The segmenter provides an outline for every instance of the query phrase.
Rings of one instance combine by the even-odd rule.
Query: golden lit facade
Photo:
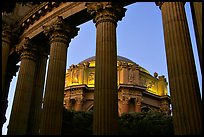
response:
[[[145,69],[132,61],[126,58],[117,55],[117,74],[118,96],[118,112],[120,116],[122,113],[133,112],[139,112],[148,110],[152,110],[161,111],[168,114],[170,113],[170,98],[167,92],[167,84],[165,76],[160,76],[155,72],[153,76]],[[71,65],[69,69],[66,72],[64,99],[64,104],[65,108],[69,110],[82,111],[88,111],[94,108],[94,88],[95,66],[95,57],[91,57],[75,65]]]

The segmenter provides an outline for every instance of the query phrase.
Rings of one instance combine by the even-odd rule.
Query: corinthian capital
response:
[[[11,30],[10,26],[6,24],[2,24],[2,41],[9,43],[11,42]]]
[[[44,33],[46,36],[50,36],[50,40],[52,41],[53,40],[57,40],[54,38],[63,38],[60,40],[64,39],[70,41],[72,37],[73,38],[78,34],[79,28],[74,27],[67,23],[65,23],[64,19],[60,16],[58,16],[56,20],[53,24],[47,26],[43,26],[44,32]]]
[[[162,6],[164,2],[155,2],[156,6],[160,6],[159,7],[161,10],[161,6]]]
[[[125,15],[125,13],[126,9],[122,7],[119,3],[111,2],[88,2],[84,5],[87,7],[87,12],[94,17],[93,22],[97,24],[104,21],[110,21],[116,23],[117,23],[118,20],[122,20],[122,19]]]
[[[30,59],[36,61],[38,57],[38,51],[36,46],[32,43],[28,37],[24,38],[22,42],[16,47],[16,51],[19,55],[20,53],[21,60],[24,59]]]

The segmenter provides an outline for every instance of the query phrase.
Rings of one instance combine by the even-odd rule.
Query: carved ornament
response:
[[[79,28],[73,27],[66,23],[65,22],[62,16],[58,16],[56,20],[53,24],[47,26],[43,26],[44,32],[44,33],[46,36],[50,36],[50,43],[55,42],[62,42],[66,44],[68,44],[71,40],[73,38],[78,34]]]
[[[34,61],[36,61],[38,58],[38,54],[37,47],[32,43],[31,43],[29,38],[27,36],[18,46],[17,44],[16,51],[19,55],[20,53],[20,57],[21,61],[23,59],[30,59]]]
[[[125,11],[127,10],[120,5],[120,4],[112,2],[88,2],[84,5],[87,6],[87,12],[90,13],[91,16],[93,16],[93,22],[96,23],[96,27],[99,23],[106,21],[104,22],[113,22],[116,26],[118,20],[122,20],[122,19],[125,15]]]
[[[143,99],[142,100],[142,95],[137,95],[135,99],[135,104],[137,105],[141,105],[141,103]]]
[[[2,42],[11,43],[11,27],[10,26],[6,24],[2,24]]]
[[[78,96],[80,97],[75,97],[75,100],[77,104],[82,104],[83,102],[83,96]]]
[[[129,104],[130,96],[122,96],[122,104]]]

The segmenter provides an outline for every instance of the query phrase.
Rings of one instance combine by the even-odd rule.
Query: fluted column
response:
[[[165,46],[167,62],[170,89],[172,105],[173,113],[173,118],[174,130],[175,134],[181,135],[200,134],[202,133],[202,114],[201,99],[197,76],[194,58],[191,43],[190,38],[184,6],[184,2],[160,2],[156,4],[160,6],[162,12],[163,28],[164,30]]]
[[[5,75],[7,63],[9,53],[11,44],[11,28],[7,25],[2,25],[2,92],[4,87],[5,87]]]
[[[25,38],[23,42],[17,48],[17,52],[20,53],[20,57],[21,63],[17,82],[15,94],[11,113],[8,129],[8,135],[23,135],[27,134],[28,121],[30,106],[31,102],[33,85],[34,81],[34,73],[36,68],[37,52],[35,47],[30,42],[29,38]]]
[[[13,76],[16,76],[16,74],[19,69],[19,65],[17,65],[13,62],[12,61],[8,62],[6,71],[5,76],[5,86],[2,92],[2,128],[3,126],[3,125],[6,121],[7,120],[5,115],[6,113],[6,112],[8,105],[8,96],[9,92],[10,84],[12,80]]]
[[[95,77],[95,86],[94,101],[93,124],[93,135],[103,135],[118,134],[118,104],[117,81],[117,54],[116,37],[116,33],[117,21],[122,19],[125,13],[126,9],[116,3],[108,2],[102,2],[98,3],[96,2],[86,3],[87,9],[89,13],[93,16],[93,20],[95,24],[97,30],[96,35],[96,54]]]
[[[41,125],[40,134],[45,135],[57,135],[61,134],[62,118],[63,106],[64,88],[65,84],[66,62],[67,54],[67,50],[69,43],[73,37],[77,35],[78,31],[79,30],[73,27],[72,27],[65,23],[62,17],[58,17],[57,20],[53,24],[49,26],[45,26],[44,29],[45,34],[50,36],[50,57],[48,67],[47,77],[46,84],[44,100],[42,118]]]
[[[141,94],[140,94],[136,96],[135,101],[135,112],[141,112],[141,108],[142,96]]]
[[[35,76],[35,80],[32,95],[32,99],[30,112],[29,116],[28,127],[28,134],[31,135],[38,135],[39,133],[40,124],[41,120],[42,108],[42,102],[44,87],[45,76],[47,61],[48,55],[49,54],[44,51],[41,51],[41,55],[37,63],[36,67]]]
[[[201,71],[202,73],[202,2],[190,2],[191,11],[193,20],[194,27],[196,39],[197,45],[198,54],[200,62]]]

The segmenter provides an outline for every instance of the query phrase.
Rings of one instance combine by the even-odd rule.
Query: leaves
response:
[[[149,111],[147,112],[141,112],[137,113],[135,112],[131,112],[124,114],[121,115],[118,120],[119,124],[119,134],[122,135],[173,135],[173,129],[172,116],[166,115],[162,113],[158,112]],[[92,135],[93,114],[93,112],[92,111],[86,112],[81,111],[81,112],[72,111],[68,111],[64,109],[63,117],[62,132],[63,135]]]

